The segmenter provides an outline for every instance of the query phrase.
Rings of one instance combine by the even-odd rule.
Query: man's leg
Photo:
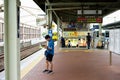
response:
[[[52,62],[53,61],[49,62],[50,66],[50,71],[49,69],[48,74],[53,72],[53,63]]]
[[[54,63],[50,62],[50,70],[53,71],[53,64]]]
[[[89,50],[90,48],[90,42],[87,42],[87,46]]]
[[[88,41],[87,43],[87,47],[89,50],[88,45]]]
[[[46,69],[42,72],[46,72],[50,70],[48,70],[49,66],[49,63],[47,59],[46,62]]]
[[[53,62],[52,64],[53,55],[50,55],[49,63],[50,67],[50,69],[48,73],[54,72],[53,71]]]
[[[88,49],[90,49],[90,42],[88,42]]]
[[[46,61],[46,70],[50,69],[49,68],[49,63],[47,59]]]

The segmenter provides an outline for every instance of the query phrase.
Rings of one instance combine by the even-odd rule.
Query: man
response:
[[[88,35],[86,37],[87,41],[87,45],[88,49],[90,49],[91,37],[89,32]]]
[[[46,61],[46,69],[42,72],[46,72],[49,73],[53,72],[53,65],[52,61],[54,54],[54,42],[49,35],[46,35],[45,38],[48,42],[48,46],[46,46],[44,47],[48,50],[45,51]],[[49,68],[50,68],[50,69],[49,70]]]
[[[65,47],[65,40],[62,36],[61,39],[61,47]]]

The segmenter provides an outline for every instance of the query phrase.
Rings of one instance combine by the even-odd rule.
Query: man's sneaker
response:
[[[42,72],[47,72],[50,71],[46,69]]]
[[[54,71],[50,70],[49,69],[48,74],[53,72]]]

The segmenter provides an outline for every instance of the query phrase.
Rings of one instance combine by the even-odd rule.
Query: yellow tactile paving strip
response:
[[[93,52],[95,50],[63,50],[60,52],[70,52],[74,51],[79,52],[79,51],[86,52]]]
[[[44,55],[41,55],[39,56],[34,60],[27,66],[23,69],[22,68],[21,75],[21,79],[31,70],[34,66],[44,58]]]

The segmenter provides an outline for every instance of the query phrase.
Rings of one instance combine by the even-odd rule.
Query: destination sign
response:
[[[100,17],[78,17],[77,20],[77,22],[84,23],[102,23],[102,18]]]

